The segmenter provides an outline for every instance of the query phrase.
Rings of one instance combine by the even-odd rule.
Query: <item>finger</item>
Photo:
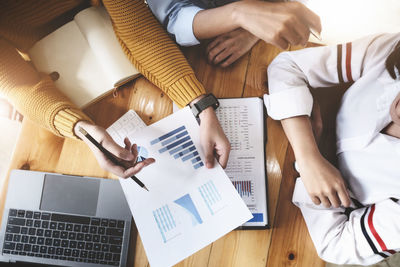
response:
[[[276,37],[273,41],[272,44],[278,46],[280,49],[285,50],[289,48],[289,44],[286,39],[285,39],[280,36]]]
[[[292,45],[296,45],[300,44],[301,38],[293,28],[288,28],[283,32],[281,34],[282,36],[288,43]]]
[[[124,139],[125,149],[129,150],[131,147],[131,143],[128,137],[125,137]]]
[[[322,203],[324,207],[328,208],[331,207],[331,204],[329,199],[325,196],[321,196],[319,197],[321,201],[321,203]]]
[[[214,165],[214,152],[213,154],[214,147],[214,143],[210,142],[206,142],[206,144],[203,144],[203,148],[205,153],[205,163],[207,168],[212,168]]]
[[[333,207],[338,208],[340,205],[340,200],[338,196],[336,191],[332,193],[329,196],[329,200]]]
[[[301,16],[307,25],[311,28],[319,33],[321,33],[322,28],[320,18],[318,15],[306,7],[304,6],[303,12],[303,16]]]
[[[351,203],[351,202],[348,192],[344,186],[343,187],[341,190],[338,190],[338,195],[341,202],[344,207],[349,207]]]
[[[211,63],[213,63],[216,56],[222,52],[226,49],[226,46],[222,43],[219,44],[211,50],[209,51],[208,56],[208,61]]]
[[[220,153],[218,153],[219,156],[218,161],[221,166],[225,169],[226,168],[229,157],[230,150],[229,149],[225,149]]]
[[[310,29],[303,23],[299,19],[298,23],[295,24],[294,30],[299,39],[297,44],[303,45],[304,46],[306,45],[309,38],[310,33]]]
[[[230,49],[228,48],[222,51],[217,55],[215,57],[213,61],[214,64],[218,64],[224,61],[229,57],[230,57],[232,53]]]
[[[109,137],[106,136],[101,143],[102,143],[103,147],[109,151],[118,158],[127,161],[132,161],[134,158],[132,154],[129,149],[125,149],[117,144],[112,138],[108,136]]]
[[[149,165],[154,163],[155,161],[155,159],[153,158],[149,158],[145,160],[126,170],[125,170],[123,178],[127,178],[132,176],[138,173],[145,167]]]
[[[221,64],[219,65],[222,67],[228,67],[230,65],[243,55],[243,54],[237,52],[232,54],[231,53],[230,57],[229,57]]]
[[[220,37],[215,38],[212,42],[208,44],[206,51],[207,54],[221,42],[222,42],[224,38],[222,36],[218,36]]]
[[[134,162],[138,161],[137,160],[138,154],[137,144],[133,144],[131,147],[131,153],[132,153],[134,158]]]
[[[312,196],[312,200],[315,205],[320,205],[321,203],[320,199],[318,197],[314,196]]]

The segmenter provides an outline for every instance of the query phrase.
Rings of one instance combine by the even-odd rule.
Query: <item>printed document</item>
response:
[[[131,142],[138,144],[139,160],[150,157],[156,158],[156,162],[145,168],[136,175],[148,188],[149,192],[140,187],[131,179],[119,179],[132,213],[150,264],[153,267],[174,265],[252,218],[250,212],[220,165],[216,161],[213,169],[206,169],[204,154],[200,145],[199,126],[189,108],[185,108],[162,120],[139,130],[126,133]],[[125,134],[118,134],[118,125],[111,125],[109,132],[121,146]]]

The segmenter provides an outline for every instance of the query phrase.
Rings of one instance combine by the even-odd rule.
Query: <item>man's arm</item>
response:
[[[212,38],[239,28],[243,28],[260,39],[277,46],[283,49],[287,49],[288,45],[305,45],[308,40],[311,28],[319,32],[321,31],[321,24],[318,16],[302,4],[297,2],[276,3],[272,3],[261,1],[239,1],[216,8],[201,11],[194,17],[193,26],[193,31],[195,36],[199,39],[205,39]]]

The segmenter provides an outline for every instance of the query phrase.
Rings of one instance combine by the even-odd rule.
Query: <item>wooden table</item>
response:
[[[324,266],[324,262],[318,258],[299,210],[291,202],[291,198],[296,174],[293,169],[293,154],[279,122],[267,118],[268,139],[266,157],[269,196],[268,200],[271,229],[265,230],[238,230],[230,233],[181,262],[176,266],[216,266],[261,267],[294,266],[307,267]],[[113,176],[102,170],[88,148],[82,142],[58,137],[25,119],[11,164],[10,169],[23,169],[110,178]],[[197,76],[208,92],[212,92],[218,97],[238,97],[261,96],[267,92],[267,65],[281,51],[260,41],[251,51],[231,67],[224,69],[209,65],[205,60],[203,47],[184,48],[184,52],[195,71]],[[106,128],[129,109],[135,109],[146,123],[152,123],[172,113],[172,103],[161,91],[143,78],[139,79],[121,89],[117,97],[109,96],[84,110],[100,125]],[[134,226],[132,230],[128,266],[149,266],[142,244]],[[1,184],[0,212],[4,209],[6,190],[8,180],[6,178]]]

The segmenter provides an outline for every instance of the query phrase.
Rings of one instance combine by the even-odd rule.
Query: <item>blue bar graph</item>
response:
[[[197,169],[205,165],[202,162],[198,152],[185,126],[181,126],[151,141],[150,144],[159,146],[158,151],[161,154],[167,152],[176,159],[180,159],[185,162],[191,159],[190,164],[192,164],[193,168]]]
[[[173,230],[177,227],[176,223],[173,217],[168,205],[165,205],[160,208],[153,210],[153,216],[156,222],[161,235],[164,242],[165,244],[168,240],[168,237]]]
[[[179,157],[183,156],[192,151],[196,149],[195,146],[193,146],[189,147],[190,148],[184,150],[180,152],[175,154],[174,157],[175,159]]]
[[[215,186],[214,182],[211,180],[199,187],[198,190],[204,201],[211,214],[214,215],[216,211],[220,208],[220,203],[222,199],[220,194]]]
[[[165,134],[158,138],[153,140],[153,141],[150,142],[151,145],[153,145],[159,142],[164,140],[169,137],[175,134],[180,132],[181,131],[186,129],[185,126],[182,126],[178,128],[166,134]]]
[[[201,158],[199,157],[197,157],[191,160],[192,163],[197,163],[195,162],[201,161]]]
[[[177,140],[182,137],[189,134],[187,133],[189,132],[185,131],[183,132],[182,132],[160,143],[164,146],[167,145],[176,140]]]
[[[170,155],[175,154],[175,153],[180,151],[194,144],[192,143],[194,142],[190,141],[170,151],[169,152]]]
[[[198,152],[196,151],[182,158],[182,161],[186,161],[198,155]]]
[[[188,136],[183,137],[185,138],[180,139],[177,141],[171,144],[166,146],[159,150],[160,153],[162,153],[183,143],[189,140],[190,140],[190,136],[186,135]]]

